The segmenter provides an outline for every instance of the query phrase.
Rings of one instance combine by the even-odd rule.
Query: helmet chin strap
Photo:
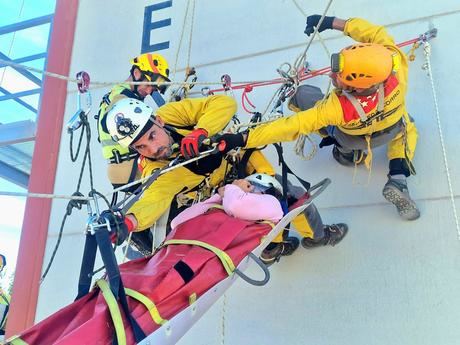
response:
[[[130,71],[130,75],[133,81],[135,82],[139,82],[144,80],[145,76],[144,72],[141,71],[138,67],[134,66],[133,65]],[[139,93],[138,89],[139,85],[135,84],[134,86],[133,84],[133,92],[140,98],[144,98]],[[141,74],[141,77],[138,79],[136,79],[134,75],[134,70],[137,69],[138,69]]]

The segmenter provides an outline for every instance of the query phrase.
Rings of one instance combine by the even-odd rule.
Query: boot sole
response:
[[[405,194],[404,194],[398,189],[390,186],[385,188],[382,193],[386,200],[395,205],[399,214],[403,219],[408,220],[414,220],[420,218],[420,213],[414,201],[407,198]]]

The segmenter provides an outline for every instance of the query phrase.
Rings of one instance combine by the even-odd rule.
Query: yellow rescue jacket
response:
[[[191,163],[190,166],[180,167],[161,176],[146,190],[142,196],[130,209],[127,213],[133,214],[136,218],[138,223],[137,230],[143,230],[151,226],[166,211],[177,194],[194,190],[209,177],[209,187],[217,186],[224,178],[227,163],[220,154],[208,158],[212,166],[209,173],[194,173],[195,163]],[[169,126],[174,128],[182,137],[195,128],[203,128],[212,136],[223,130],[237,110],[237,105],[234,99],[227,96],[218,95],[205,98],[187,99],[177,102],[168,103],[159,108],[156,114]],[[148,176],[156,169],[164,168],[174,157],[167,160],[152,160],[144,158],[139,162],[143,177]],[[263,166],[262,172],[274,174],[273,168],[264,158],[261,153],[257,152],[251,156],[248,166]],[[262,163],[254,163],[254,159],[260,159]]]
[[[408,119],[405,103],[405,96],[407,87],[408,69],[408,62],[404,53],[397,48],[393,39],[383,26],[374,25],[362,19],[357,18],[348,20],[343,33],[360,42],[382,44],[399,53],[401,57],[401,65],[399,71],[384,83],[384,107],[382,112],[377,111],[378,100],[376,99],[377,94],[371,95],[367,101],[364,96],[357,97],[363,107],[367,117],[367,121],[363,122],[350,102],[338,89],[333,90],[326,99],[320,101],[312,108],[278,120],[271,123],[259,126],[249,132],[246,148],[257,147],[275,142],[290,141],[296,140],[300,134],[308,134],[330,125],[336,126],[345,133],[352,135],[368,135],[388,128],[400,121],[402,117]]]
[[[107,129],[106,122],[107,113],[116,102],[121,99],[126,97],[140,99],[139,96],[130,89],[130,85],[126,83],[122,83],[114,86],[109,93],[104,96],[100,104],[98,116],[98,130],[99,140],[102,146],[103,155],[105,159],[109,160],[114,157],[114,151],[117,151],[119,156],[127,155],[132,152],[127,148],[123,147],[113,140]]]

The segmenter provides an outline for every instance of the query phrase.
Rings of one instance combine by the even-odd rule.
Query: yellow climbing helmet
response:
[[[359,43],[347,47],[343,49],[337,54],[332,54],[331,59],[331,71],[336,74],[338,79],[344,84],[351,87],[364,89],[369,88],[386,80],[392,73],[396,73],[400,67],[401,59],[399,54],[395,51],[380,44],[368,43]]]
[[[155,81],[158,76],[163,77],[166,81],[170,82],[169,75],[169,65],[166,59],[162,55],[155,53],[146,53],[134,58],[129,62],[134,66],[138,67],[144,74],[149,81]]]

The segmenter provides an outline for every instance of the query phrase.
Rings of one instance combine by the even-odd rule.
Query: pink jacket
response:
[[[190,219],[198,216],[204,213],[215,205],[222,205],[226,213],[236,218],[253,221],[260,220],[267,220],[277,223],[283,216],[283,212],[279,201],[274,196],[266,194],[247,193],[235,185],[229,184],[225,186],[224,196],[223,200],[218,193],[204,201],[191,206],[182,212],[171,221],[171,228],[175,229],[178,225],[183,223]]]

